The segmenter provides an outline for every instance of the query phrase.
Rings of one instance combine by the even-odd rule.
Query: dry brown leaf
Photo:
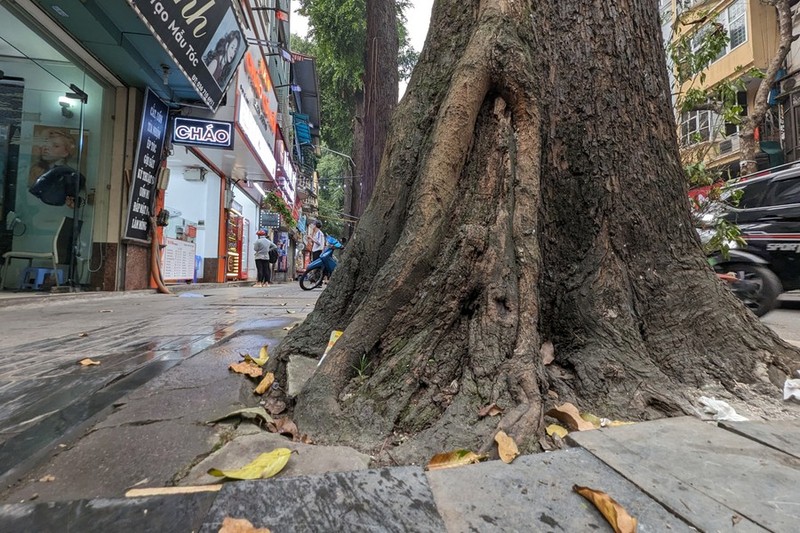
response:
[[[292,420],[287,417],[275,419],[274,424],[270,425],[270,429],[274,428],[274,432],[282,435],[291,437],[293,440],[297,440],[298,434],[299,436],[299,431],[296,425]]]
[[[252,523],[245,519],[236,519],[229,517],[225,517],[222,524],[221,528],[219,529],[219,533],[271,533],[269,529],[265,528],[255,528]]]
[[[473,464],[477,463],[486,458],[486,456],[477,454],[468,450],[462,449],[449,452],[441,453],[434,456],[429,462],[426,468],[428,470],[433,470],[449,468]]]
[[[505,432],[501,430],[495,436],[495,440],[498,445],[498,452],[501,459],[504,463],[509,464],[520,454],[517,446],[512,437],[508,436]]]
[[[609,523],[616,533],[635,533],[637,529],[637,519],[628,514],[626,510],[611,497],[607,493],[586,487],[574,485],[573,490],[595,505],[595,506]]]
[[[89,366],[98,365],[102,364],[98,361],[95,361],[90,358],[86,358],[81,360],[77,363],[83,366]]]
[[[264,394],[267,390],[271,387],[275,380],[274,374],[271,372],[267,372],[264,377],[258,385],[254,391],[255,394],[260,395]]]
[[[742,517],[740,515],[736,514],[734,514],[731,519],[732,521],[732,525],[734,526],[740,522],[742,521]]]
[[[275,398],[268,398],[264,403],[265,409],[272,415],[278,415],[286,410],[286,403],[282,401]]]
[[[554,360],[554,347],[552,342],[548,341],[543,343],[540,349],[540,352],[542,356],[542,361],[544,365],[550,365]]]
[[[38,481],[41,482],[51,482],[55,480],[56,479],[55,476],[51,475],[45,475],[45,476],[39,479]]]
[[[489,416],[493,417],[503,413],[503,409],[497,406],[494,402],[482,408],[479,412],[479,417],[484,417]]]
[[[256,378],[262,376],[263,370],[257,365],[250,362],[244,362],[236,363],[232,363],[229,367],[229,369],[235,372],[246,375]]]
[[[310,444],[308,445],[314,444],[314,441],[306,434],[302,434],[297,441],[306,444]]]
[[[555,435],[562,439],[568,434],[568,430],[562,426],[558,424],[551,424],[546,427],[546,431],[547,435],[551,437]]]
[[[571,430],[575,430],[582,431],[595,429],[594,425],[582,418],[577,408],[572,403],[565,403],[549,410],[546,415],[555,418],[565,424]]]

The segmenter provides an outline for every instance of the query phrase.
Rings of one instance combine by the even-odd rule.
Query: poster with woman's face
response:
[[[208,47],[203,54],[203,62],[217,84],[221,89],[225,88],[233,75],[236,67],[244,54],[246,49],[245,37],[240,31],[234,12],[231,8],[226,15],[209,43]]]
[[[58,126],[34,125],[30,169],[28,175],[28,185],[31,189],[43,194],[38,194],[39,198],[51,205],[61,204],[59,199],[55,204],[50,201],[45,201],[44,198],[53,198],[64,196],[67,206],[71,208],[74,195],[71,190],[63,194],[49,194],[43,189],[49,185],[42,182],[42,178],[47,172],[56,167],[68,167],[72,169],[77,169],[79,157],[80,139],[79,131],[72,128]],[[84,131],[83,149],[81,159],[81,173],[85,175],[88,132]],[[50,187],[63,187],[65,183],[77,184],[76,180],[65,180],[52,175]],[[85,183],[80,183],[80,188],[85,188]]]

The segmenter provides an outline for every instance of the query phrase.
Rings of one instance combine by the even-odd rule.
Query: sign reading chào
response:
[[[180,117],[176,117],[173,122],[172,139],[173,144],[192,145],[225,149],[229,150],[233,149],[233,124],[229,122],[218,121]]]

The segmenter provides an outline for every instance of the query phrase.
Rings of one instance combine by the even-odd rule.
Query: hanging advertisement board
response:
[[[205,105],[215,111],[219,106],[247,47],[247,40],[240,20],[230,0],[181,1],[177,0],[127,0],[132,7],[192,84]]]
[[[157,173],[161,164],[165,137],[169,120],[168,113],[168,106],[162,101],[148,88],[145,95],[142,117],[133,168],[133,175],[129,197],[128,213],[122,235],[123,239],[142,242],[149,242],[149,222],[155,197]]]
[[[172,144],[191,145],[230,150],[234,149],[233,142],[233,123],[206,119],[198,119],[182,117],[175,117],[173,121],[172,136]]]

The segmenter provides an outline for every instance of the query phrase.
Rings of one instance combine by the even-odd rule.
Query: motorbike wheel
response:
[[[756,316],[761,317],[776,307],[778,298],[782,291],[782,287],[780,281],[776,275],[766,267],[756,265],[741,263],[743,264],[734,264],[727,266],[726,270],[735,272],[746,281],[754,282],[758,287],[754,294],[745,296],[741,295],[737,295],[743,302]]]
[[[299,279],[299,283],[300,287],[304,290],[311,290],[321,285],[323,280],[323,273],[321,268],[318,268],[305,272]]]

